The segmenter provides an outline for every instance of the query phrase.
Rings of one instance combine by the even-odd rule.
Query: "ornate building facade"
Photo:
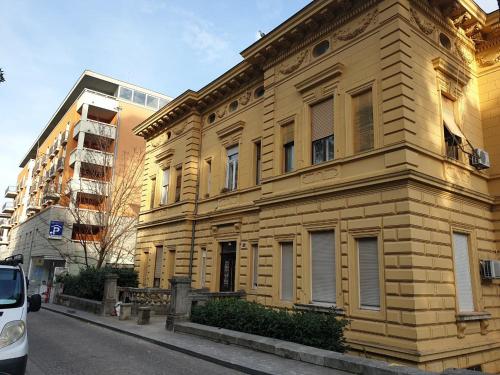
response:
[[[343,1],[319,0],[312,3],[242,52],[243,61],[197,92],[187,91],[135,128],[135,132],[146,139],[146,154],[135,263],[143,286],[167,287],[172,275],[191,275],[193,287],[220,291],[245,290],[247,298],[271,306],[310,309],[335,308],[351,321],[346,333],[352,352],[436,371],[451,367],[480,368],[489,372],[500,372],[500,281],[481,278],[480,263],[484,260],[500,260],[500,30],[498,13],[486,14],[469,0],[393,0]]]

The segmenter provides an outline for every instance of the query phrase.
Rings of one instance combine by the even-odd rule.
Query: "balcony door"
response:
[[[220,286],[219,290],[222,292],[231,292],[235,290],[235,278],[236,256],[236,241],[232,241],[228,242],[221,242],[221,251],[220,278]]]

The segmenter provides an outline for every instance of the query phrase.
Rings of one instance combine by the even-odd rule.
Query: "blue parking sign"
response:
[[[60,221],[50,221],[49,233],[49,237],[53,239],[62,239],[64,222]]]

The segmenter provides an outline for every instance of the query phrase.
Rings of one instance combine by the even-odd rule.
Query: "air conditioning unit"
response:
[[[496,260],[483,260],[480,262],[481,268],[481,278],[489,280],[494,279],[499,279],[500,277],[500,261]]]
[[[480,149],[476,148],[478,149],[474,149],[473,155],[471,155],[470,160],[470,164],[479,170],[484,169],[490,168],[490,164],[489,155],[485,150]]]

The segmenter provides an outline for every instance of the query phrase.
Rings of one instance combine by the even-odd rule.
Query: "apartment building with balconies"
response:
[[[500,231],[500,153],[500,59],[497,52],[500,41],[499,13],[485,14],[473,1],[393,0],[340,1],[316,0],[242,52],[243,61],[198,91],[187,91],[134,129],[147,143],[137,242],[136,264],[142,286],[167,287],[171,275],[191,276],[192,287],[221,291],[245,290],[247,299],[271,306],[317,310],[333,309],[350,320],[345,336],[353,353],[438,371],[451,367],[480,369],[494,373],[500,371],[500,283],[481,271],[480,263],[499,261]]]
[[[91,254],[84,255],[82,247],[99,241],[99,236],[106,228],[95,218],[100,215],[108,215],[104,203],[108,198],[104,186],[110,186],[120,177],[116,165],[127,163],[127,155],[144,153],[144,141],[133,134],[132,128],[166,104],[171,99],[164,95],[90,71],[84,71],[26,154],[21,163],[17,187],[9,186],[5,192],[5,198],[15,198],[13,202],[7,201],[2,212],[9,215],[9,226],[1,237],[8,240],[8,252],[12,254],[22,253],[26,260],[27,272],[35,288],[43,281],[51,282],[56,267],[65,267],[76,273],[86,257],[91,256],[90,265],[95,261]],[[126,213],[134,221],[139,201],[130,201],[131,210]],[[131,252],[135,243],[135,233],[131,233],[130,238],[125,245]],[[124,256],[119,261],[130,265],[134,259]]]

